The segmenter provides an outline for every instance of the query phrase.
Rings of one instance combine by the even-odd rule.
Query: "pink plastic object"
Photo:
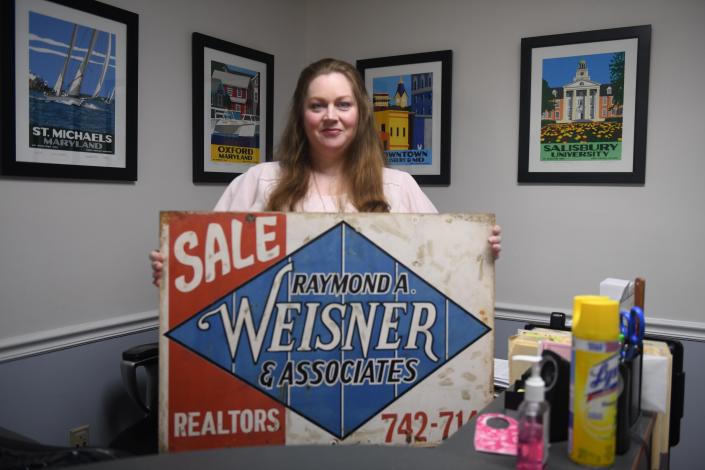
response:
[[[541,470],[545,468],[544,463],[544,428],[540,423],[532,422],[527,422],[522,428],[517,451],[518,458],[516,468],[518,470]]]
[[[551,341],[543,340],[539,342],[539,349],[538,353],[539,355],[545,350],[553,351],[554,352],[569,362],[571,361],[572,351],[570,344],[565,344],[553,342]]]
[[[476,422],[474,444],[476,451],[508,455],[516,455],[517,451],[518,425],[516,420],[510,417],[500,413],[487,413],[479,416]]]

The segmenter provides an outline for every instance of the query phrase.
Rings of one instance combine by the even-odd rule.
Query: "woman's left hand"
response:
[[[488,242],[492,250],[495,260],[498,259],[501,251],[501,228],[499,225],[495,225],[492,230],[492,236],[488,237]]]

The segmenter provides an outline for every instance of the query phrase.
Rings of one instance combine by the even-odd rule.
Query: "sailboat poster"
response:
[[[29,18],[29,30],[30,34],[29,57],[30,76],[29,83],[29,123],[30,147],[114,155],[115,121],[115,59],[113,55],[115,35],[92,27],[69,22],[30,11]]]
[[[2,173],[27,176],[136,180],[136,165],[137,97],[136,92],[138,15],[100,2],[75,3],[59,0],[14,0],[3,5],[3,27],[7,26],[14,34],[8,53],[14,55],[14,73],[11,99],[14,121],[7,125],[5,135],[14,135],[14,141],[3,154]]]

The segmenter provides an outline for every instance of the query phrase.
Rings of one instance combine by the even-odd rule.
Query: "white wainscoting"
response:
[[[150,311],[126,315],[105,321],[86,323],[27,335],[17,336],[0,341],[0,363],[98,341],[158,328],[158,310]],[[551,312],[564,312],[570,320],[570,309],[534,306],[497,302],[495,306],[495,318],[528,323],[548,323]],[[647,317],[647,334],[654,334],[688,340],[705,341],[705,323],[689,322]]]
[[[650,317],[646,316],[646,334],[668,336],[677,339],[700,341],[705,341],[705,323],[674,320]],[[564,312],[569,322],[571,315],[571,309],[561,308],[541,307],[526,305],[497,302],[495,305],[495,317],[500,319],[511,320],[529,323],[536,322],[548,323],[551,312]]]
[[[125,315],[107,320],[80,324],[31,334],[12,337],[0,341],[0,362],[13,360],[85,344],[158,328],[158,311],[156,309],[150,311]]]

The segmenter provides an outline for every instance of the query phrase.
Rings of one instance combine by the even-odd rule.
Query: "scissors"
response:
[[[645,323],[643,310],[640,307],[636,306],[627,311],[620,312],[620,330],[624,340],[624,346],[621,353],[623,360],[630,360],[641,348],[645,332]]]

